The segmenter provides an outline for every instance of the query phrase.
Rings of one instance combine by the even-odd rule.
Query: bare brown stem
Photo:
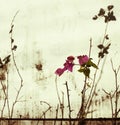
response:
[[[62,120],[64,117],[64,92],[62,92],[62,101],[60,109],[61,107],[62,116]]]
[[[84,86],[81,93],[82,93],[82,99],[80,108],[78,113],[77,116],[79,118],[78,125],[81,124],[85,125],[84,124],[84,120],[86,112],[85,111],[85,107],[86,103],[85,105],[86,93],[87,80],[87,76],[85,76]]]
[[[104,62],[103,62],[101,71],[97,81],[96,82],[96,78],[98,70],[97,68],[95,71],[93,81],[89,96],[87,100],[86,107],[85,105],[86,111],[87,112],[89,112],[90,107],[95,94],[96,89],[99,82],[102,76],[103,69],[105,64],[106,58],[105,56]],[[107,22],[105,29],[103,38],[102,43],[103,45],[105,41],[105,35],[106,37],[108,27],[108,23]],[[99,68],[99,65],[101,61],[101,57],[99,57],[97,65]],[[90,46],[91,46],[91,45],[90,44]],[[91,50],[91,47],[90,48]],[[91,52],[91,51],[90,50],[90,52]],[[90,54],[89,53],[89,55],[90,55]]]
[[[57,105],[56,114],[56,119],[58,118],[58,114],[59,104]],[[54,121],[54,125],[56,125],[56,121],[55,119]]]
[[[73,110],[71,110],[70,97],[68,85],[66,80],[65,86],[66,84],[67,94],[68,103],[69,113],[69,125],[73,124],[71,122],[71,111]]]
[[[16,62],[13,48],[14,39],[13,38],[13,29],[14,25],[13,24],[16,17],[19,11],[18,10],[12,20],[11,25],[11,29],[9,33],[10,33],[11,45],[11,50],[13,62],[16,69],[18,75],[20,79],[20,86],[18,90],[17,89],[17,94],[14,102],[13,103],[11,111],[11,113],[10,117],[12,118],[14,110],[15,104],[16,104],[21,90],[23,86],[23,80],[18,67]]]
[[[115,117],[114,115],[115,118],[116,119],[118,115],[118,97],[119,99],[118,92],[118,87],[119,89],[118,82],[118,75],[120,68],[119,69],[120,65],[117,70],[116,68],[115,70],[113,63],[112,59],[111,58],[111,63],[112,69],[114,73],[115,83]],[[116,120],[115,119],[115,124],[116,124]]]
[[[55,81],[56,87],[57,95],[59,102],[60,106],[62,104],[61,101],[58,88],[57,83],[57,77],[56,75]]]
[[[5,97],[3,106],[1,110],[1,117],[2,119],[3,115],[5,107],[7,100],[7,96],[4,86],[3,82],[1,80],[2,89]]]
[[[56,86],[57,96],[59,101],[61,113],[62,114],[62,118],[63,120],[63,112],[64,104],[63,106],[62,102],[60,98],[59,92],[57,84],[57,77],[56,75],[55,82]],[[61,121],[61,125],[62,125],[62,120]]]
[[[105,38],[107,34],[108,25],[109,23],[107,21],[104,34],[102,42],[103,45],[105,41]]]
[[[46,103],[44,104],[48,105],[48,107],[43,113],[40,117],[41,118],[46,115],[46,114],[50,109],[51,111],[52,106],[51,108],[50,104],[45,101],[40,101],[40,103]]]
[[[9,74],[7,70],[7,92],[6,93],[7,97],[7,101],[8,113],[9,119],[10,117],[10,112],[9,99],[9,87],[8,74]]]
[[[92,45],[92,38],[90,38],[90,42],[89,53],[89,59],[91,55]]]

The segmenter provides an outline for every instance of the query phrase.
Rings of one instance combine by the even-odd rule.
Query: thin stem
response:
[[[57,83],[57,75],[55,79],[56,87],[57,95],[59,102],[60,106],[62,104],[61,101],[58,88]]]
[[[57,105],[56,114],[56,119],[58,118],[58,114],[59,104]],[[54,125],[56,125],[56,121],[55,119],[54,121]]]
[[[113,121],[114,116],[113,105],[113,97],[114,93],[112,96],[112,94],[107,92],[106,90],[102,89],[109,97],[111,109],[112,119],[112,125],[114,125],[114,119]]]
[[[86,112],[85,111],[85,101],[86,97],[85,93],[86,95],[85,91],[86,93],[87,80],[87,76],[85,76],[84,86],[82,91],[81,94],[82,92],[82,97],[81,106],[77,115],[78,119],[79,117],[78,125],[80,124],[84,124],[84,120]]]
[[[19,101],[17,101],[21,90],[23,86],[22,84],[21,84],[17,92],[17,94],[14,102],[13,103],[11,111],[11,116],[10,117],[12,118],[15,106],[15,104]]]
[[[62,120],[64,117],[64,92],[62,92],[62,102],[61,106],[62,116]]]
[[[6,91],[7,97],[7,101],[8,113],[9,119],[10,117],[10,112],[9,99],[9,91],[8,93],[9,89],[9,85],[8,76],[8,70],[7,72],[7,93]]]
[[[66,84],[67,94],[68,103],[69,113],[69,125],[71,125],[71,109],[70,98],[68,85],[66,80],[65,86]]]
[[[111,107],[112,119],[112,125],[114,124],[113,119],[114,112],[113,111],[113,102],[112,97],[110,92],[109,97],[110,95],[110,101]]]
[[[3,106],[1,110],[1,117],[3,117],[3,115],[5,107],[7,100],[7,95],[2,81],[1,80],[2,89],[4,93],[4,95],[5,97]]]
[[[50,109],[51,111],[52,106],[51,108],[50,104],[45,101],[40,101],[40,103],[44,103],[44,104],[48,105],[48,107],[43,113],[40,117],[41,118],[44,116],[45,119],[46,114]],[[39,120],[38,120],[36,125],[40,124],[39,123]],[[46,123],[44,122],[43,122],[44,124]]]
[[[52,106],[51,108],[50,104],[45,101],[40,101],[40,103],[44,103],[48,105],[48,107],[43,113],[40,117],[41,118],[46,115],[46,114],[50,109],[51,111]]]
[[[63,110],[64,106],[61,101],[58,88],[57,83],[57,76],[56,74],[55,82],[56,86],[57,96],[59,101],[61,113],[62,114],[62,118],[63,120]],[[62,120],[61,121],[61,125],[62,125]]]
[[[104,34],[102,42],[103,45],[105,41],[105,38],[107,34],[108,25],[109,23],[107,21]]]
[[[97,81],[98,82],[94,82],[96,81],[97,70],[97,68],[95,73],[94,76],[93,83],[91,84],[93,84],[88,98],[86,105],[86,109],[87,111],[85,112],[89,112],[89,109],[91,105],[93,98],[94,98],[96,89],[99,82],[102,76],[103,71],[106,60],[106,56],[105,58],[102,65],[101,71],[99,75],[99,77]],[[97,67],[99,65],[100,61],[99,59],[99,61]]]
[[[111,63],[112,69],[114,73],[115,81],[115,118],[117,118],[118,112],[118,97],[119,99],[118,94],[118,86],[119,88],[118,83],[118,75],[119,71],[120,67],[119,69],[120,65],[117,70],[114,68],[113,63],[111,58]],[[116,120],[115,123],[116,125]]]
[[[92,45],[92,38],[90,38],[90,42],[89,53],[89,59],[91,55]]]
[[[88,112],[91,105],[92,100],[95,94],[96,89],[99,82],[101,78],[104,66],[106,59],[105,57],[102,67],[102,70],[101,70],[97,83],[96,80],[96,76],[98,71],[96,68],[94,75],[92,86],[92,88],[91,88],[89,96],[85,107],[87,108],[87,112]],[[103,45],[105,41],[105,37],[107,33],[108,25],[108,21],[105,28],[103,39],[102,42]],[[99,65],[101,61],[101,57],[99,57],[97,65],[99,68]]]
[[[15,19],[15,18],[17,15],[19,11],[18,10],[12,20],[11,25],[11,29],[9,33],[10,33],[11,45],[11,50],[13,62],[16,69],[16,70],[21,82],[20,81],[20,86],[17,92],[17,94],[14,102],[13,103],[11,111],[11,116],[10,117],[12,118],[14,110],[15,104],[16,104],[21,90],[23,86],[23,80],[17,65],[15,58],[13,47],[14,40],[13,37],[13,27],[14,27],[13,23]]]

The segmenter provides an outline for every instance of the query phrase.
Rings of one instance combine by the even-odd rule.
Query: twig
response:
[[[102,42],[103,45],[105,41],[105,37],[107,33],[108,25],[109,23],[107,21],[104,34]]]
[[[102,76],[103,69],[105,64],[106,59],[105,57],[103,64],[102,63],[102,68],[98,79],[96,83],[96,77],[98,69],[95,70],[93,81],[91,90],[90,91],[89,98],[88,96],[87,102],[85,108],[88,110],[85,112],[89,112],[89,109],[91,105],[91,103],[95,94],[96,89],[99,82]],[[108,25],[108,21],[105,28],[103,39],[102,42],[103,45],[104,43],[106,34],[107,34]],[[99,68],[99,65],[101,61],[101,57],[99,57],[97,65]],[[90,47],[90,49],[91,49],[91,48]],[[91,51],[90,50],[90,52],[91,52]]]
[[[58,114],[59,104],[57,105],[56,114],[56,119],[58,118]],[[56,125],[56,121],[55,119],[54,121],[54,125]]]
[[[62,92],[62,103],[60,109],[61,107],[62,113],[62,120],[64,117],[64,92]]]
[[[45,119],[46,114],[50,109],[51,111],[51,106],[49,104],[49,106],[43,113],[40,117],[41,118],[44,116]],[[49,103],[43,102],[44,103],[48,104]],[[38,122],[39,122],[39,121],[38,120]],[[45,123],[44,122],[44,124],[45,124]]]
[[[4,95],[5,97],[3,106],[1,110],[1,117],[3,117],[3,114],[4,110],[7,100],[7,95],[2,81],[1,80],[2,89],[4,93]]]
[[[71,125],[71,110],[72,112],[71,108],[70,99],[69,90],[68,85],[66,80],[65,86],[66,84],[67,94],[68,103],[69,113],[69,125]]]
[[[101,89],[109,96],[111,108],[112,120],[112,125],[114,125],[114,121],[113,118],[114,118],[113,115],[114,117],[113,104],[113,97],[111,93],[106,91],[107,90]]]
[[[81,91],[82,95],[82,99],[81,106],[77,115],[78,119],[79,117],[78,125],[80,124],[84,125],[84,121],[85,115],[86,114],[85,111],[85,107],[86,103],[85,105],[86,94],[85,91],[86,93],[87,80],[87,76],[85,76],[84,86],[82,92]]]
[[[12,59],[13,59],[14,65],[18,74],[18,75],[20,79],[21,80],[19,89],[18,89],[16,97],[14,102],[13,103],[11,111],[11,113],[10,117],[12,118],[14,110],[15,104],[16,104],[21,90],[23,86],[23,80],[19,70],[16,62],[15,59],[13,47],[14,40],[13,37],[13,29],[14,25],[13,24],[16,17],[19,11],[18,10],[12,20],[11,25],[11,29],[9,33],[10,33],[11,45]]]
[[[48,107],[43,113],[40,117],[41,119],[44,115],[44,119],[46,114],[50,109],[51,111],[52,106],[51,108],[50,104],[45,101],[40,101],[40,103],[44,103],[44,104],[48,105]],[[38,120],[36,125],[40,124],[39,123],[39,120]],[[44,124],[45,124],[45,123],[44,122]]]
[[[59,102],[60,106],[62,104],[61,101],[58,88],[57,83],[57,77],[56,75],[55,81],[56,87],[57,95]]]
[[[92,38],[90,38],[90,42],[89,53],[89,59],[91,55],[92,45]]]
[[[61,113],[62,115],[63,113],[63,110],[64,106],[61,101],[58,88],[57,83],[57,76],[56,74],[55,82],[56,86],[57,96],[59,101]],[[62,125],[62,121],[61,119],[61,125]],[[63,119],[63,115],[62,116],[62,120]]]
[[[7,73],[7,93],[6,91],[7,97],[7,101],[8,113],[9,118],[10,116],[10,112],[9,99],[9,86],[8,82],[9,84],[8,77],[8,70]]]
[[[119,89],[118,82],[118,74],[120,69],[120,65],[117,70],[114,68],[112,59],[111,58],[111,63],[112,69],[114,73],[115,81],[115,118],[117,118],[118,112],[118,87]],[[116,125],[116,121],[115,119],[115,123]]]

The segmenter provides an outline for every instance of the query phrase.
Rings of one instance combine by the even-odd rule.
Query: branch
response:
[[[16,17],[19,11],[17,11],[12,20],[11,24],[11,28],[9,33],[10,35],[11,45],[11,49],[13,62],[17,72],[20,79],[21,80],[19,89],[18,89],[16,97],[14,102],[13,103],[11,111],[11,116],[10,117],[12,118],[14,110],[15,104],[16,104],[21,90],[23,86],[23,80],[18,67],[15,59],[14,51],[13,47],[14,49],[13,42],[14,44],[13,34],[13,30],[14,24],[13,24]]]
[[[91,55],[92,45],[92,38],[90,38],[90,42],[89,53],[89,59]]]
[[[68,103],[69,113],[69,125],[71,125],[71,110],[72,112],[71,108],[70,99],[69,90],[68,85],[66,80],[65,86],[66,84],[67,94]]]

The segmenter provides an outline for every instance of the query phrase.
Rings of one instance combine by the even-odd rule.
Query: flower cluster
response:
[[[74,61],[75,58],[73,56],[69,56],[68,58],[67,56],[67,59],[65,63],[64,62],[64,67],[62,68],[58,68],[55,72],[55,74],[60,76],[67,70],[71,72],[73,71]]]
[[[78,56],[77,57],[80,67],[81,68],[77,71],[84,73],[84,75],[89,77],[90,72],[90,68],[88,67],[92,67],[91,66],[95,68],[97,68],[96,64],[95,64],[91,61],[91,57],[90,59],[87,55],[84,55],[80,56],[82,55]],[[73,70],[73,66],[78,65],[74,63],[75,57],[74,56],[70,56],[68,57],[67,58],[67,59],[65,63],[62,65],[65,67],[61,68],[58,68],[55,72],[56,75],[61,76],[65,71],[69,71],[72,72]]]

